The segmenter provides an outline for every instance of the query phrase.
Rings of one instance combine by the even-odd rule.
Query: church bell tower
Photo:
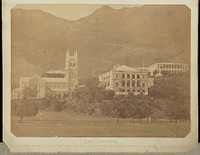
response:
[[[71,91],[78,87],[78,54],[77,50],[76,50],[72,52],[71,53],[68,49],[66,53],[65,69],[65,78],[67,78],[68,86],[69,91]]]

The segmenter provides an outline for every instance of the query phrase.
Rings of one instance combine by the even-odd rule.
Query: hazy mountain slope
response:
[[[70,21],[65,19],[59,18],[39,10],[31,10],[13,9],[12,12],[12,70],[12,81],[13,87],[17,86],[20,75],[25,76],[29,76],[37,73],[40,74],[51,69],[64,69],[65,53],[67,49],[78,49],[79,55],[79,78],[83,78],[95,74],[97,75],[102,72],[110,68],[117,63],[125,63],[131,66],[141,66],[143,54],[145,54],[145,65],[147,66],[153,63],[160,62],[189,62],[190,44],[190,10],[184,6],[144,6],[136,8],[125,8],[118,10],[113,9],[107,6],[103,6],[87,17],[74,21]]]

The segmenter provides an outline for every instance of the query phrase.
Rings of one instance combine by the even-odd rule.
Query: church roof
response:
[[[67,79],[65,78],[50,78],[46,77],[48,78],[44,77],[38,77],[44,80],[44,82],[67,82]],[[23,81],[28,81],[30,79],[35,78],[33,77],[20,77],[20,80]]]
[[[31,77],[25,77],[21,76],[20,79],[22,81],[27,81],[28,83],[28,80],[33,80],[31,79],[37,78],[43,80],[43,78],[37,75],[35,75]]]
[[[51,70],[47,72],[44,73],[53,74],[65,74],[65,71],[61,70]]]
[[[70,91],[68,89],[64,89],[60,88],[59,89],[49,88],[53,91],[62,92]]]
[[[65,78],[43,78],[45,82],[65,82],[66,84],[67,80],[66,78]]]

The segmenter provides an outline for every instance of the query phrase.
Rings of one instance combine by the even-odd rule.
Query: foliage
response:
[[[153,74],[154,76],[159,72],[157,70],[154,70]]]
[[[152,86],[149,90],[149,94],[150,96],[155,98],[166,99],[179,100],[181,99],[186,100],[189,98],[190,86],[189,76],[188,75],[180,76],[174,76],[176,75],[169,77],[155,77],[155,82],[154,86]]]
[[[37,108],[41,110],[44,110],[50,106],[51,100],[49,99],[43,98],[41,99],[33,99],[32,101]]]
[[[112,100],[114,98],[115,94],[116,93],[112,90],[104,90],[103,95],[103,99],[106,100]]]
[[[95,113],[100,103],[104,100],[112,100],[114,97],[114,91],[110,90],[106,90],[101,87],[98,86],[98,81],[97,83],[95,79],[88,82],[86,83],[85,87],[80,88],[76,90],[72,93],[72,99],[74,100],[76,107],[79,112],[87,113],[90,115]]]
[[[22,121],[24,117],[31,117],[37,115],[38,111],[38,109],[34,104],[26,102],[27,101],[29,100],[20,100],[22,101],[18,101],[17,103],[15,102],[13,103],[11,109],[12,107],[12,115],[17,116],[19,116],[21,121]]]
[[[25,87],[23,90],[23,97],[27,99],[27,98],[31,98],[36,97],[37,92],[36,89],[37,88]]]
[[[100,103],[98,108],[99,110],[99,115],[106,116],[110,117],[111,116],[112,108],[113,105],[112,105],[111,101],[105,102],[107,101],[102,101],[104,102]]]
[[[116,117],[118,123],[120,118],[131,118],[133,123],[135,122],[135,119],[139,119],[141,124],[144,118],[151,118],[155,120],[160,119],[167,119],[176,121],[183,119],[189,120],[190,108],[190,98],[189,94],[190,90],[189,74],[185,74],[181,75],[177,74],[178,75],[167,75],[160,77],[155,77],[155,85],[149,89],[149,95],[134,95],[132,92],[127,95],[115,95],[114,91],[105,89],[99,86],[96,78],[91,79],[86,82],[85,86],[77,89],[71,94],[71,98],[68,97],[63,99],[50,98],[38,99],[25,99],[16,101],[12,101],[12,114],[18,116],[22,118],[27,115],[23,110],[29,111],[30,115],[34,115],[37,111],[33,107],[35,107],[38,109],[44,110],[49,107],[53,110],[56,111],[68,110],[74,112],[83,113],[89,115],[102,115],[108,117]],[[27,106],[23,106],[25,102]],[[28,108],[29,104],[32,108]]]
[[[166,117],[167,117],[171,120],[174,119],[175,121],[176,124],[178,120],[183,119],[189,119],[189,107],[186,106],[190,104],[188,104],[181,102],[175,102],[171,100],[168,100],[168,101],[165,108],[164,109]]]

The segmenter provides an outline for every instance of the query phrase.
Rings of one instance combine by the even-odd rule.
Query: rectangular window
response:
[[[118,87],[118,82],[115,82],[115,86]]]
[[[125,87],[125,81],[122,81],[121,85],[123,86],[121,87]]]
[[[133,73],[132,78],[133,79],[135,79],[135,75]]]
[[[122,78],[125,78],[125,74],[122,74]]]
[[[137,75],[137,79],[140,79],[140,75]]]
[[[132,81],[132,87],[135,87],[135,81]]]
[[[130,78],[130,74],[127,74],[127,78],[129,79]]]

